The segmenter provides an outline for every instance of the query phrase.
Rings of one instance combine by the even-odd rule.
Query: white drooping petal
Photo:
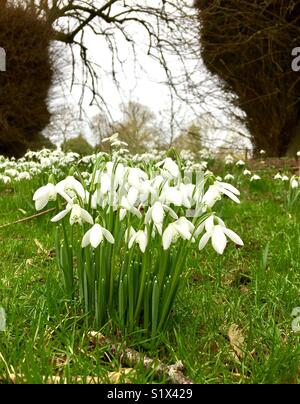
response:
[[[194,234],[194,236],[196,239],[199,235],[200,234],[203,232],[205,225],[205,221],[201,223],[196,230]]]
[[[233,231],[225,227],[223,229],[224,234],[228,236],[235,244],[243,246],[244,244],[241,238]]]
[[[161,223],[163,222],[164,214],[163,207],[161,203],[157,201],[157,202],[154,203],[152,210],[152,218],[154,223]]]
[[[44,199],[46,196],[48,199],[49,191],[47,184],[46,186],[43,186],[36,190],[33,196],[33,200],[35,201],[39,199]]]
[[[178,217],[176,213],[175,213],[173,209],[166,205],[163,205],[164,210],[166,210],[170,215],[170,216],[176,220],[178,219]]]
[[[182,237],[183,238],[187,240],[191,238],[191,233],[192,233],[194,229],[194,225],[190,222],[184,217],[179,218],[174,224],[175,227],[177,231]]]
[[[221,225],[218,225],[214,226],[211,236],[212,241],[212,245],[216,252],[220,254],[222,254],[223,253],[227,243],[226,237],[223,231],[224,229]]]
[[[114,244],[115,241],[114,238],[110,232],[106,229],[102,227],[102,231],[104,236],[109,243]]]
[[[125,232],[125,242],[128,243],[129,241],[136,233],[135,229],[131,226],[129,227],[131,228],[127,228]]]
[[[165,196],[166,200],[168,203],[172,203],[177,206],[181,206],[182,202],[182,198],[183,200],[181,193],[177,188],[173,187],[170,187],[165,190]]]
[[[166,250],[169,248],[172,242],[173,238],[175,234],[174,230],[174,226],[173,224],[169,224],[163,233],[162,239],[163,245],[163,249]]]
[[[90,243],[93,248],[97,248],[99,244],[103,241],[103,237],[102,230],[101,226],[99,224],[95,224],[92,228],[90,234]]]
[[[227,196],[235,202],[239,204],[240,202],[240,201],[236,196],[235,194],[228,190],[224,188],[222,190],[223,194],[227,195]]]
[[[108,192],[110,188],[111,184],[111,178],[109,174],[105,173],[103,174],[102,174],[100,178],[100,182],[101,192],[104,194]]]
[[[133,187],[129,187],[131,188],[129,189],[127,197],[129,204],[133,206],[136,202],[138,197],[138,193],[139,193],[137,189],[138,188]]]
[[[143,253],[145,252],[148,240],[146,231],[139,231],[137,234],[136,241],[138,242],[140,249]]]
[[[214,227],[214,215],[211,216],[205,220],[204,224],[206,232],[211,233]]]
[[[119,214],[119,218],[121,222],[124,218],[125,218],[127,210],[126,212],[126,209],[122,208],[121,207]]]
[[[80,207],[81,211],[81,216],[84,221],[88,223],[93,224],[94,222],[92,217],[89,212],[88,213],[85,209],[81,208]]]
[[[64,210],[60,212],[55,216],[51,219],[51,222],[56,222],[60,220],[64,217],[70,212],[71,208],[70,206],[69,208],[65,209]]]
[[[80,223],[81,221],[82,214],[81,213],[81,209],[79,205],[78,204],[74,204],[71,211],[70,220],[70,224],[73,225],[75,223]]]
[[[203,196],[202,201],[202,203],[208,206],[208,207],[212,207],[214,205],[217,200],[221,199],[221,197],[219,189],[214,185],[210,185],[208,189]]]
[[[208,233],[204,233],[204,234],[201,238],[199,242],[198,248],[200,249],[198,250],[202,250],[205,247],[211,236],[212,235]]]
[[[147,211],[146,215],[145,216],[145,224],[148,224],[150,221],[151,220],[153,207],[150,207]]]
[[[131,236],[128,243],[128,248],[131,249],[133,245],[133,244],[136,240],[137,234],[137,232]]]
[[[71,178],[71,182],[73,186],[73,188],[79,197],[84,201],[85,197],[85,191],[82,184],[78,180],[73,177],[69,177]]]
[[[83,249],[84,248],[90,243],[90,236],[92,229],[89,229],[85,234],[83,237],[81,245]]]
[[[38,211],[44,208],[47,204],[49,199],[48,200],[48,195],[47,195],[42,198],[38,198],[40,199],[35,200],[35,207],[37,211]]]
[[[231,192],[232,193],[236,195],[240,195],[240,191],[232,185],[225,182],[221,182],[218,184],[221,184],[222,188],[224,188]]]

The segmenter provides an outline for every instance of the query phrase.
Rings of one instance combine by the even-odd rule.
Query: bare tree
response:
[[[159,148],[162,142],[161,133],[156,125],[155,116],[149,108],[137,102],[131,101],[122,106],[123,118],[120,122],[116,122],[112,127],[112,132],[118,132],[120,139],[128,144],[129,150],[133,153],[138,153],[155,148]]]
[[[246,123],[256,153],[263,149],[271,156],[282,156],[288,153],[295,153],[300,146],[300,83],[299,74],[292,69],[292,51],[300,42],[300,0],[270,0],[266,1],[258,0],[195,0],[195,6],[199,9],[200,33],[199,38],[201,43],[203,59],[208,70],[221,79],[222,86],[230,96],[231,102],[243,111],[244,115],[239,117]]]
[[[48,126],[44,130],[44,135],[51,140],[54,144],[59,145],[66,143],[66,141],[78,135],[81,131],[82,121],[80,117],[79,111],[72,106],[68,105],[57,105],[52,112],[51,120]]]
[[[75,72],[81,69],[82,99],[86,90],[90,90],[91,98],[91,103],[97,103],[101,109],[105,103],[99,88],[99,79],[101,75],[106,76],[106,72],[101,72],[101,67],[95,63],[88,49],[87,38],[91,33],[103,40],[101,44],[107,48],[111,55],[111,77],[117,87],[121,87],[118,76],[118,69],[122,69],[125,62],[120,53],[120,48],[126,47],[128,51],[128,58],[134,59],[138,65],[137,54],[137,49],[143,48],[146,54],[158,62],[163,70],[165,75],[164,83],[171,87],[173,95],[186,102],[191,107],[199,108],[200,103],[214,90],[207,85],[207,78],[201,74],[201,64],[198,37],[197,15],[194,9],[192,0],[100,0],[93,1],[78,0],[7,0],[16,2],[28,8],[37,9],[41,17],[46,19],[53,26],[53,40],[66,44],[70,49],[73,69],[72,84],[76,85],[77,81]],[[80,67],[76,66],[78,61],[76,56],[79,52],[82,63]],[[145,44],[141,40],[142,30],[146,34]],[[174,69],[174,65],[180,65],[180,69]],[[206,86],[202,87],[205,80]]]

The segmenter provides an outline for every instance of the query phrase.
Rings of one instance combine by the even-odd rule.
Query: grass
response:
[[[184,287],[172,313],[170,326],[163,336],[158,349],[152,349],[138,334],[126,336],[127,345],[145,352],[153,358],[160,358],[165,364],[171,364],[180,358],[186,367],[185,374],[196,383],[300,383],[300,336],[291,331],[292,309],[300,305],[299,285],[300,253],[300,242],[299,209],[289,213],[286,209],[286,195],[280,185],[266,184],[262,186],[242,187],[241,205],[237,206],[229,201],[220,207],[221,215],[228,227],[237,232],[244,239],[244,248],[237,248],[232,244],[227,248],[223,256],[217,256],[210,246],[200,253],[191,254],[184,278]],[[105,347],[91,348],[85,336],[88,330],[81,309],[65,299],[52,251],[54,246],[54,227],[49,221],[52,213],[22,223],[0,228],[0,305],[7,311],[7,329],[0,333],[0,378],[3,383],[8,383],[7,372],[23,375],[16,382],[42,383],[43,376],[62,375],[71,383],[73,376],[105,376],[107,371],[116,371],[120,366],[116,358],[104,356]],[[26,187],[0,188],[0,224],[8,223],[35,212],[31,199],[33,190],[38,184],[28,183]],[[131,378],[134,383],[150,383],[156,380],[152,372],[138,365],[136,373]],[[122,340],[108,324],[103,331],[106,336]],[[230,335],[229,331],[235,323],[238,335]],[[34,241],[39,241],[45,249],[39,249]],[[235,340],[240,348],[234,349]]]

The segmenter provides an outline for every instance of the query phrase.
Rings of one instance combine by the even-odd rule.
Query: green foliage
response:
[[[62,150],[66,151],[72,151],[77,153],[81,155],[87,155],[92,153],[93,152],[93,148],[83,136],[82,134],[81,134],[76,137],[70,139],[66,141],[62,144]]]

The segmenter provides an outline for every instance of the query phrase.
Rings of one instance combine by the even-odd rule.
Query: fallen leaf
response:
[[[235,359],[239,361],[243,358],[244,354],[245,342],[245,338],[242,331],[237,324],[233,324],[229,327],[228,334],[229,340],[232,348],[233,352],[232,352]]]

